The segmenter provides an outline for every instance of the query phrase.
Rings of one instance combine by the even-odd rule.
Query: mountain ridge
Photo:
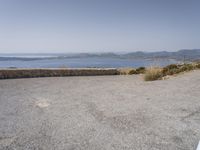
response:
[[[38,57],[34,55],[37,55],[35,54],[31,54],[35,57],[24,57],[26,56],[25,54],[20,56],[9,54],[12,56],[2,55],[0,53],[0,60],[3,61],[15,60],[28,61],[33,60],[50,59],[54,59],[81,58],[88,58],[97,57],[102,58],[100,57],[107,58],[112,58],[131,59],[169,59],[184,60],[191,61],[200,60],[200,49],[183,49],[178,51],[172,52],[167,51],[149,52],[139,51],[126,53],[122,54],[118,54],[113,52],[101,53],[86,53],[68,54],[61,53],[59,54],[52,54],[48,57],[39,57],[40,56],[45,54],[38,54],[37,53]]]

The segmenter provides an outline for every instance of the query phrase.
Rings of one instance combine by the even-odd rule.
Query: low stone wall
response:
[[[57,69],[0,69],[0,79],[4,79],[21,78],[26,78],[43,77],[51,77],[68,76],[89,76],[106,75],[118,75],[119,73],[120,72],[116,69],[111,69],[93,68],[73,69],[67,69],[69,68],[64,69],[60,69],[61,68]]]

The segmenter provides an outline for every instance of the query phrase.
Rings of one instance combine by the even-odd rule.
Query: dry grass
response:
[[[161,69],[161,68],[156,67],[152,67],[146,70],[144,78],[145,81],[151,81],[161,79],[163,77],[170,75],[175,75],[180,73],[189,71],[197,69],[200,69],[200,63],[193,63],[189,64],[184,64],[180,65],[174,64],[169,65]]]
[[[118,69],[120,75],[127,75],[140,74],[144,74],[146,70],[146,68],[144,67],[140,67],[135,69],[133,68],[122,68]]]
[[[161,79],[163,76],[162,69],[160,68],[154,67],[150,67],[152,68],[147,69],[144,76],[145,81],[151,81]]]
[[[121,68],[119,69],[118,70],[120,75],[128,75],[137,74],[136,70],[133,68]]]

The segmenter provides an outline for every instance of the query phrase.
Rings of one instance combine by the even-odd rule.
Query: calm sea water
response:
[[[14,56],[10,55],[8,56],[4,56],[0,55],[0,68],[16,67],[19,68],[52,68],[67,67],[74,68],[93,67],[102,67],[111,68],[130,67],[138,67],[145,66],[143,67],[152,66],[165,66],[169,64],[176,63],[177,63],[177,61],[169,59],[158,60],[144,59],[129,59],[111,58],[105,57],[107,58],[100,57],[102,58],[96,57],[98,58],[93,57],[85,58],[54,58],[48,59],[48,57],[51,57],[46,55],[41,56],[34,56],[22,55],[24,56],[14,55],[18,58],[25,58],[27,59],[25,60],[16,60],[12,59]],[[12,58],[9,60],[2,60],[2,57],[10,57]],[[40,58],[39,60],[30,60],[26,58]]]

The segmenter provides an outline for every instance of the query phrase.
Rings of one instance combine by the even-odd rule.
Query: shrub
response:
[[[167,66],[163,68],[163,71],[162,71],[164,75],[172,75],[177,74],[181,72],[188,71],[192,70],[196,68],[196,65],[192,64],[188,64],[178,65],[173,64],[168,66]]]
[[[136,73],[139,74],[144,74],[146,69],[145,67],[140,67],[136,69]]]
[[[132,68],[122,68],[118,70],[120,75],[128,75],[137,74],[136,70]]]
[[[162,73],[165,75],[172,75],[179,72],[179,66],[175,64],[170,64],[172,65],[169,65],[163,68]]]
[[[197,63],[196,66],[197,69],[200,69],[200,63]]]
[[[136,74],[137,74],[137,71],[135,69],[131,69],[128,73],[129,75]]]
[[[172,64],[167,66],[166,67],[166,68],[171,69],[178,69],[178,65],[174,64]]]
[[[168,75],[172,75],[187,71],[189,71],[200,68],[200,63],[196,62],[197,63],[189,64],[184,64],[180,65],[172,64],[167,66],[162,69],[163,70],[153,67],[155,68],[151,68],[146,71],[145,75],[145,79],[146,81],[150,81],[160,79],[160,78]]]
[[[180,67],[181,72],[188,71],[195,69],[195,66],[192,64],[185,64]]]
[[[192,64],[187,64],[185,65],[188,71],[193,70],[194,69],[194,65]]]
[[[145,81],[151,81],[161,79],[163,76],[162,69],[153,67],[152,67],[148,69],[147,69],[144,76]]]

